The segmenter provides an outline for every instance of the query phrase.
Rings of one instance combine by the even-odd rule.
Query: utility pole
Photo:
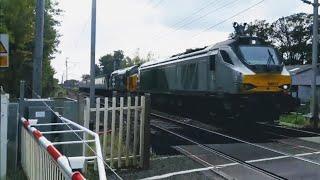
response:
[[[318,42],[319,44],[318,31],[319,24],[318,15],[319,17],[318,12],[319,4],[318,0],[314,0],[314,2],[313,3],[307,0],[302,0],[303,2],[308,4],[313,5],[313,34],[312,53],[312,63],[313,75],[311,85],[312,90],[311,113],[311,119],[313,122],[313,126],[314,128],[318,128],[319,116],[318,94],[317,93],[317,75],[318,67],[317,69],[318,59]]]
[[[92,7],[91,32],[91,57],[90,66],[91,64],[90,73],[90,105],[93,106],[94,106],[95,102],[94,100],[95,94],[95,52],[96,34],[96,0],[92,0]]]
[[[45,0],[37,0],[36,5],[36,21],[35,40],[35,46],[33,58],[33,84],[32,88],[35,93],[32,93],[33,98],[37,98],[36,94],[37,94],[42,97],[42,85],[41,87],[42,81],[42,71],[43,51],[43,44],[44,24],[44,18]]]
[[[68,60],[69,58],[67,56],[65,64],[66,68],[66,76],[65,81],[69,80],[68,79]]]

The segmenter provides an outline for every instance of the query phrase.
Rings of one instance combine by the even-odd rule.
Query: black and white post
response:
[[[91,28],[91,57],[90,66],[91,64],[90,73],[90,104],[93,105],[94,105],[95,89],[95,54],[96,36],[96,0],[92,0],[92,11]]]
[[[36,95],[37,94],[42,97],[42,86],[41,88],[42,80],[42,71],[43,51],[43,44],[44,24],[44,16],[45,4],[45,0],[37,0],[36,7],[36,21],[35,40],[35,46],[33,58],[33,84],[32,88],[35,93],[33,93],[33,98],[37,98]]]

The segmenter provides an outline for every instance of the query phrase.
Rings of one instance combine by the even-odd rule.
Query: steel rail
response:
[[[242,143],[247,144],[263,149],[270,151],[297,159],[303,161],[320,166],[320,163],[304,158],[299,157],[295,157],[294,155],[280,151],[263,146],[258,144],[249,142],[232,136],[224,134],[214,131],[194,125],[186,123],[161,115],[153,113],[150,113],[150,115],[167,120],[177,123],[182,125],[187,126],[198,129],[204,131],[221,136],[225,137],[226,138],[234,140]]]
[[[199,146],[200,147],[210,152],[220,156],[233,162],[235,162],[244,166],[255,171],[260,173],[271,177],[275,179],[284,180],[286,180],[287,179],[278,175],[263,169],[255,166],[251,164],[224,153],[211,147],[197,142],[180,134],[177,133],[161,127],[150,123],[150,125],[159,129],[166,132],[176,136],[184,140]]]
[[[258,122],[255,124],[267,126],[275,128],[288,130],[297,132],[302,133],[308,134],[311,135],[320,136],[320,133],[313,132],[302,130],[297,129],[293,128],[287,127],[277,125],[273,125],[266,123]]]

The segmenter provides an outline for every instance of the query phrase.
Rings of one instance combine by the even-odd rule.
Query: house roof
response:
[[[313,67],[312,66],[311,64],[306,64],[304,65],[290,65],[286,66],[287,69],[291,75],[292,75],[298,74],[309,70]]]
[[[310,86],[313,74],[312,69],[312,65],[310,64],[306,64],[308,65],[294,65],[286,66],[287,70],[288,70],[292,77],[292,85],[306,86]],[[318,64],[317,67],[318,67],[317,76],[317,85],[320,85],[320,78],[319,74],[320,68],[320,64]]]

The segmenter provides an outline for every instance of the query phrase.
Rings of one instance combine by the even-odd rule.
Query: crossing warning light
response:
[[[9,67],[9,41],[8,43],[9,39],[8,34],[0,34],[0,68],[5,68]]]

